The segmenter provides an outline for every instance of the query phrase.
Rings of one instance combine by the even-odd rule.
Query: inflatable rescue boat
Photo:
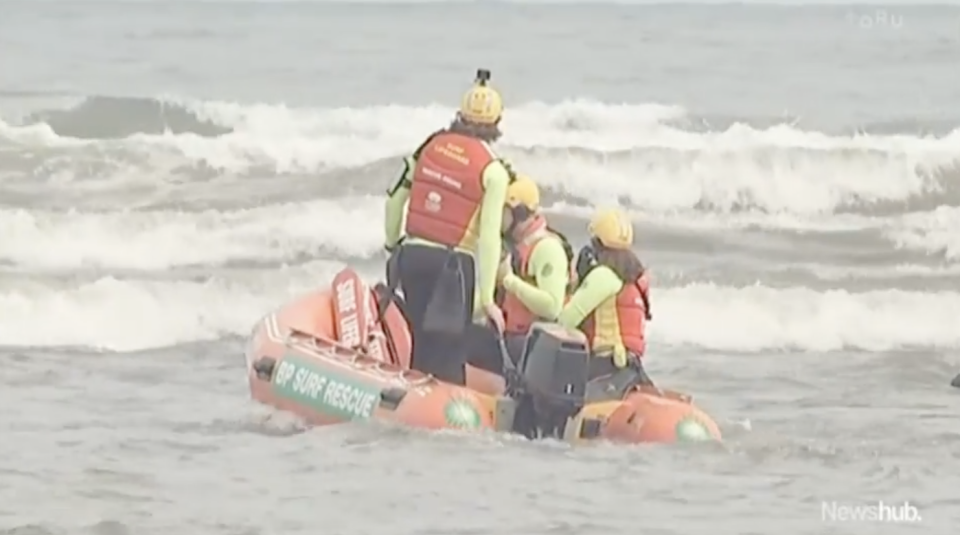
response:
[[[252,398],[259,402],[297,415],[315,426],[376,419],[429,429],[484,429],[521,434],[531,438],[552,438],[573,442],[601,439],[629,443],[720,440],[721,434],[714,420],[696,407],[688,395],[646,386],[619,387],[616,375],[587,381],[588,352],[583,334],[549,323],[536,323],[528,336],[523,355],[515,366],[505,355],[503,361],[517,384],[507,387],[504,377],[468,365],[466,387],[449,384],[410,368],[411,336],[400,302],[382,283],[372,289],[349,267],[335,276],[330,287],[305,295],[261,319],[253,329],[245,352]]]

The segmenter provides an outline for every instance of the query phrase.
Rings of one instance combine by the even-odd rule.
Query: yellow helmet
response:
[[[617,209],[607,209],[596,212],[589,225],[589,233],[598,239],[603,246],[613,249],[625,250],[631,248],[633,241],[633,229],[631,221],[623,212]]]
[[[512,208],[519,206],[523,206],[532,211],[538,210],[540,206],[540,193],[539,188],[533,180],[525,176],[518,176],[510,185],[507,190],[506,205]]]
[[[490,72],[481,68],[477,73],[477,77],[474,86],[464,94],[460,104],[459,114],[462,119],[476,124],[491,125],[495,124],[500,120],[503,110],[503,103],[500,94],[494,89],[487,85],[490,77]]]

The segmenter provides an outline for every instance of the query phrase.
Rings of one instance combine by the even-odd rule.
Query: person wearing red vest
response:
[[[509,187],[507,197],[508,212],[504,223],[506,227],[505,240],[508,252],[501,261],[498,278],[497,300],[505,316],[504,340],[510,357],[517,363],[531,325],[536,321],[553,321],[563,306],[569,281],[572,250],[563,235],[550,228],[540,209],[540,192],[536,183],[527,177],[519,176]],[[470,336],[471,364],[496,373],[502,373],[502,359],[497,338],[499,334],[488,329],[478,328]]]
[[[642,367],[642,360],[646,347],[646,322],[652,319],[649,298],[649,282],[645,267],[631,248],[634,234],[632,224],[623,212],[615,210],[600,210],[592,219],[589,226],[591,241],[580,253],[576,265],[580,284],[556,319],[558,323],[568,328],[578,328],[586,334],[591,350],[590,379],[613,375],[623,370],[630,370],[635,376],[634,384],[653,384]]]
[[[404,169],[395,185],[389,190],[385,210],[385,247],[391,255],[387,284],[402,291],[404,311],[412,331],[412,367],[448,382],[461,385],[465,383],[466,337],[471,320],[480,313],[499,329],[503,328],[503,313],[494,300],[497,269],[500,256],[507,190],[515,176],[489,145],[500,137],[499,125],[503,109],[501,95],[489,85],[490,71],[479,70],[475,84],[463,97],[459,111],[450,126],[431,135],[404,163]]]

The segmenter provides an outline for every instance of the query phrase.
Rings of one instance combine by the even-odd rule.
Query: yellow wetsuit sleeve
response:
[[[409,198],[415,160],[412,156],[404,159],[404,168],[394,184],[387,192],[388,196],[385,205],[384,227],[385,237],[384,245],[389,249],[397,245],[400,239],[404,212],[406,204]]]
[[[477,250],[477,273],[478,305],[483,307],[493,303],[502,244],[502,237],[501,233],[504,207],[511,174],[499,160],[494,160],[485,169],[482,176],[482,182],[484,189],[484,196],[480,211]]]
[[[550,321],[554,320],[562,309],[566,289],[569,282],[569,261],[560,240],[551,236],[538,241],[529,255],[526,277],[534,280],[536,284],[532,284],[515,274],[508,274],[503,281],[503,286],[506,291],[512,294],[537,316]]]
[[[557,318],[557,322],[568,329],[578,329],[582,322],[598,307],[605,301],[616,296],[622,289],[623,283],[619,276],[608,267],[603,265],[593,268],[580,284],[568,303],[564,306]]]

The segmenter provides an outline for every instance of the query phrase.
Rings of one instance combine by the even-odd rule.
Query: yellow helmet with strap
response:
[[[506,202],[507,206],[511,208],[522,206],[526,208],[531,212],[537,211],[540,206],[540,191],[538,186],[533,180],[526,176],[518,176],[509,186],[507,191]]]
[[[491,74],[488,70],[478,69],[474,86],[463,95],[459,111],[461,119],[475,124],[490,125],[497,124],[502,116],[503,104],[500,94],[493,88],[488,85]]]
[[[632,246],[634,233],[631,220],[620,209],[607,209],[596,212],[589,225],[589,231],[592,236],[598,239],[602,245],[611,249],[627,250]]]

